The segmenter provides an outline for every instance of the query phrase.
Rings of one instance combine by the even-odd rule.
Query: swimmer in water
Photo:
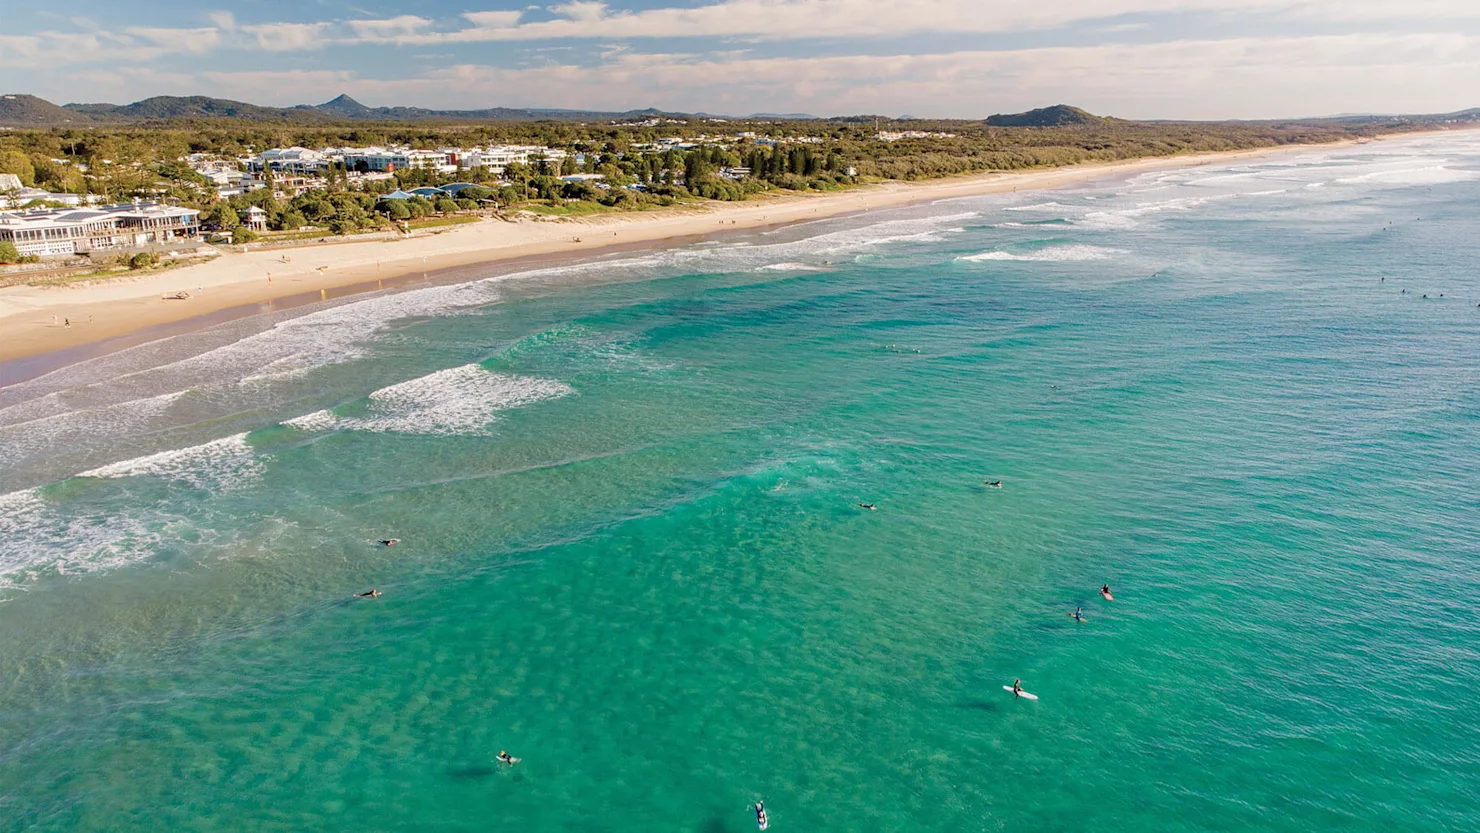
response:
[[[400,539],[381,539],[378,543],[383,546],[387,547],[391,547],[400,542]]]
[[[857,505],[861,508],[866,509],[870,511],[876,511],[876,504],[869,503],[871,504],[858,503]]]
[[[372,589],[364,593],[356,594],[356,597],[363,598],[378,598],[381,594],[378,589]]]

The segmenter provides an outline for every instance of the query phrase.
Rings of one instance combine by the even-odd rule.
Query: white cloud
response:
[[[393,18],[377,20],[358,20],[350,21],[349,26],[362,38],[381,38],[401,34],[410,34],[426,28],[432,24],[431,20],[414,15],[400,15]]]
[[[113,33],[66,32],[44,31],[24,36],[0,35],[0,67],[20,67],[35,70],[38,64],[51,65],[94,62],[141,62],[155,60],[167,51],[156,45],[139,44],[134,38]]]
[[[301,100],[314,100],[345,90],[363,100],[390,104],[411,101],[428,107],[549,106],[611,110],[648,106],[740,114],[762,111],[807,111],[822,115],[878,112],[968,118],[1058,103],[1078,104],[1095,112],[1129,118],[1274,118],[1348,111],[1441,112],[1470,106],[1468,87],[1452,84],[1453,77],[1475,77],[1480,69],[1480,38],[1458,35],[1363,35],[1185,41],[1150,45],[1110,45],[916,55],[771,58],[622,53],[597,66],[548,65],[514,69],[468,64],[442,68],[418,77],[375,80],[335,72],[211,73],[207,79],[219,89],[253,100],[252,90],[289,90]]]
[[[233,31],[236,27],[236,22],[233,14],[229,11],[215,11],[208,15],[209,19],[220,29],[226,31]]]
[[[317,48],[324,44],[323,33],[332,24],[326,23],[273,23],[240,27],[242,31],[247,33],[253,37],[258,48],[268,51],[293,51]]]
[[[591,2],[587,0],[571,0],[573,1],[549,7],[549,11],[559,16],[579,21],[594,22],[606,18],[607,2]]]
[[[635,39],[687,37],[740,37],[759,40],[788,40],[818,38],[875,38],[928,33],[979,33],[1055,29],[1078,22],[1108,19],[1128,14],[1223,13],[1260,13],[1347,21],[1388,19],[1437,20],[1480,19],[1480,5],[1470,0],[1411,0],[1402,4],[1384,0],[1057,0],[1048,3],[1043,0],[725,0],[697,6],[674,6],[637,11],[611,10],[607,3],[577,0],[548,8],[557,18],[524,22],[512,12],[472,12],[464,15],[474,27],[408,35],[401,40],[408,43],[530,40],[572,38]]]
[[[209,52],[221,43],[221,32],[215,28],[178,29],[139,27],[131,27],[125,30],[127,34],[162,47],[194,54]]]
[[[516,26],[523,17],[523,11],[479,11],[464,13],[463,17],[478,28],[501,29]]]

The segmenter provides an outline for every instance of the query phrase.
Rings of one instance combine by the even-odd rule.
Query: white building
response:
[[[196,237],[199,233],[199,210],[146,203],[134,203],[85,208],[0,212],[0,241],[12,242],[22,255],[63,255],[110,249],[139,247]]]
[[[429,169],[442,169],[449,165],[448,154],[442,151],[405,148],[372,148],[359,149],[344,148],[340,155],[347,170],[363,172],[383,172],[401,170],[412,168]]]
[[[251,164],[253,171],[271,170],[277,172],[284,172],[302,175],[316,175],[328,169],[330,160],[321,152],[301,147],[295,146],[282,149],[272,149],[262,152]]]
[[[0,209],[22,207],[34,201],[39,201],[67,206],[76,206],[101,202],[102,198],[96,195],[83,195],[67,193],[56,193],[34,188],[20,188],[16,190],[10,190],[0,187]]]
[[[566,150],[537,146],[502,145],[485,148],[474,148],[463,153],[459,160],[460,166],[466,170],[480,167],[500,175],[509,164],[533,164],[542,158],[552,164],[559,165],[568,155]]]

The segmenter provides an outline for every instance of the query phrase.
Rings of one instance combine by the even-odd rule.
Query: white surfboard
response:
[[[1035,701],[1039,699],[1036,695],[1023,691],[1018,694],[1021,698]],[[1010,692],[1014,691],[1013,687],[1008,685],[1004,685],[1003,689]]]

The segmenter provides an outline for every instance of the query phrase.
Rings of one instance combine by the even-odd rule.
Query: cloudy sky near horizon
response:
[[[29,92],[59,103],[135,100],[153,95],[206,94],[271,105],[319,103],[344,91],[368,105],[412,105],[439,108],[527,106],[621,110],[647,107],[720,113],[805,112],[820,115],[871,113],[974,118],[1063,102],[1126,118],[1270,118],[1357,112],[1446,112],[1480,105],[1480,0],[605,0],[531,5],[503,0],[432,0],[418,4],[372,0],[242,0],[219,8],[176,0],[129,4],[77,0],[54,12],[39,4],[12,4],[0,29],[0,92]]]

